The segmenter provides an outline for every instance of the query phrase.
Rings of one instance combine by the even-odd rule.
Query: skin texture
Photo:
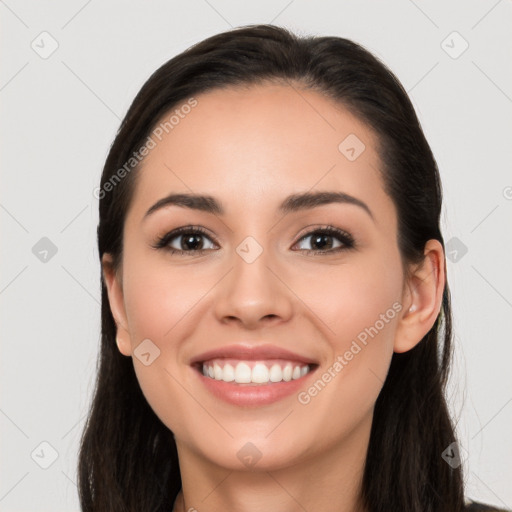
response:
[[[174,432],[184,484],[174,510],[223,511],[303,510],[362,511],[358,498],[375,402],[386,377],[393,351],[404,352],[414,347],[431,328],[439,314],[445,278],[442,244],[431,239],[425,247],[425,261],[405,276],[397,242],[397,219],[394,204],[383,188],[375,133],[340,105],[318,93],[284,85],[261,85],[243,89],[228,88],[197,96],[198,105],[156,145],[144,161],[125,223],[123,260],[117,273],[112,269],[110,255],[104,255],[103,268],[111,308],[118,327],[118,347],[122,354],[129,357],[142,340],[150,339],[161,352],[149,367],[133,357],[134,367],[144,395],[159,418]],[[396,302],[402,308],[308,404],[299,403],[296,393],[271,405],[249,408],[228,404],[209,394],[188,362],[203,351],[239,342],[255,345],[268,343],[303,354],[320,363],[315,375],[322,375],[364,330],[374,324]],[[283,215],[276,208],[288,194],[321,191],[342,191],[366,202],[374,218],[357,205],[335,203]],[[182,255],[151,247],[162,236],[179,226],[200,225],[212,235],[203,239],[205,252]],[[144,218],[147,209],[170,192],[208,194],[218,199],[227,211],[221,216],[171,205]],[[304,237],[327,224],[348,232],[355,239],[355,247],[332,253],[314,254],[313,236]],[[365,151],[352,162],[337,147],[351,133],[365,143]],[[252,236],[264,251],[249,265],[235,250],[247,236]],[[255,466],[246,468],[236,454],[250,441],[263,454]],[[173,248],[183,249],[179,235],[172,243]],[[332,238],[333,248],[343,244]]]

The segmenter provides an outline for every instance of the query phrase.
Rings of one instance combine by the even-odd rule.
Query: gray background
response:
[[[511,320],[512,299],[510,262],[512,191],[511,160],[512,92],[511,0],[459,1],[313,1],[298,0],[239,2],[233,0],[155,1],[0,1],[2,62],[0,84],[2,152],[0,206],[2,272],[0,282],[2,344],[0,418],[0,511],[78,511],[75,464],[79,439],[92,390],[99,339],[99,267],[95,236],[98,202],[93,196],[107,152],[121,119],[139,88],[158,66],[193,43],[235,26],[270,21],[305,34],[334,35],[355,39],[383,59],[397,75],[410,94],[440,167],[445,191],[443,230],[448,246],[448,277],[453,296],[456,334],[456,366],[450,386],[451,407],[457,418],[469,496],[497,505],[512,507],[512,452]]]

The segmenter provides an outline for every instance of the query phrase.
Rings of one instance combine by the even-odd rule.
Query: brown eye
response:
[[[178,245],[177,250],[203,250],[205,244],[204,239],[204,235],[200,234],[190,233],[191,234],[179,235],[173,238],[177,239],[175,240],[182,239],[176,244]],[[172,247],[172,243],[170,241],[168,245]]]
[[[201,228],[188,226],[176,229],[161,237],[153,247],[167,250],[172,253],[180,254],[193,253],[200,253],[209,250],[215,249],[215,243],[212,242],[210,236]]]
[[[354,244],[353,238],[349,234],[334,227],[327,227],[314,230],[302,237],[296,245],[304,241],[307,241],[303,244],[310,247],[301,247],[299,248],[307,252],[322,253],[328,253],[337,252],[341,250],[352,248]]]

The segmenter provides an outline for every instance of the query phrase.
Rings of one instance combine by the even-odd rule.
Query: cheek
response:
[[[198,420],[193,416],[198,414],[197,404],[185,390],[189,388],[183,369],[183,362],[180,358],[182,345],[193,336],[198,324],[194,315],[201,307],[201,299],[216,282],[210,272],[208,277],[198,272],[176,268],[153,261],[151,265],[142,265],[142,259],[135,258],[136,252],[132,251],[130,258],[125,263],[124,297],[132,348],[134,369],[141,389],[151,408],[164,424],[172,430],[185,435],[189,426]],[[156,355],[152,363],[146,366],[137,358],[137,348],[142,341],[147,339],[151,341],[149,352]]]
[[[337,268],[335,273],[315,275],[315,284],[306,300],[321,320],[317,325],[324,324],[325,344],[330,344],[324,353],[329,354],[329,359],[324,361],[315,381],[299,395],[299,402],[304,410],[318,418],[324,419],[321,426],[323,434],[328,438],[347,435],[357,422],[369,417],[384,383],[393,353],[394,334],[402,306],[400,302],[402,281],[401,267],[399,263],[385,265],[374,260],[371,264],[351,265],[349,269]]]
[[[379,339],[382,350],[389,349],[389,341],[393,338],[397,309],[397,301],[400,297],[395,283],[389,283],[384,279],[378,280],[382,275],[377,273],[371,281],[364,281],[364,278],[372,279],[368,271],[360,279],[353,273],[349,276],[333,299],[328,311],[332,320],[330,324],[334,333],[331,339],[333,344],[337,350],[347,349],[346,344],[348,340],[359,340],[363,344],[370,339]]]
[[[307,289],[304,283],[298,289],[304,300],[315,313],[318,319],[316,323],[324,334],[325,353],[329,355],[329,359],[323,363],[327,368],[336,365],[330,372],[337,376],[331,380],[328,374],[325,378],[335,384],[328,386],[332,394],[324,403],[344,401],[357,408],[356,402],[367,408],[375,400],[386,377],[393,351],[393,346],[396,329],[401,310],[402,269],[398,253],[396,258],[362,258],[349,265],[341,265],[325,272],[318,272]]]
[[[184,339],[189,333],[186,327],[190,325],[188,318],[200,303],[201,299],[213,285],[215,281],[211,271],[207,274],[197,270],[174,267],[158,262],[152,261],[150,265],[138,265],[135,257],[125,265],[127,269],[124,290],[125,304],[130,333],[132,337],[132,347],[144,339],[149,338],[163,350],[169,347],[176,348],[176,344],[172,343],[179,333],[179,338]]]
[[[378,258],[370,254],[367,256],[355,257],[349,263],[318,270],[314,272],[314,279],[297,276],[297,282],[294,289],[325,326],[323,330],[332,348],[338,353],[348,349],[351,341],[358,338],[363,342],[370,328],[374,338],[389,340],[393,335],[400,305],[402,284],[402,271],[398,253],[395,258]],[[377,327],[378,333],[375,333],[373,327]],[[309,274],[304,272],[305,277]]]

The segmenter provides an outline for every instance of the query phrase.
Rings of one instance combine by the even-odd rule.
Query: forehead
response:
[[[358,196],[372,202],[390,200],[384,194],[380,173],[381,164],[377,151],[377,139],[372,129],[342,106],[318,92],[287,85],[259,85],[250,87],[213,90],[195,97],[196,106],[181,110],[179,104],[157,122],[159,137],[152,136],[155,145],[142,163],[133,201],[135,208],[148,207],[169,192],[186,192],[205,193],[221,198],[229,214],[230,205],[246,208],[250,205],[270,206],[273,201],[279,202],[284,195],[314,189],[334,189]],[[177,109],[172,123],[164,124]]]

